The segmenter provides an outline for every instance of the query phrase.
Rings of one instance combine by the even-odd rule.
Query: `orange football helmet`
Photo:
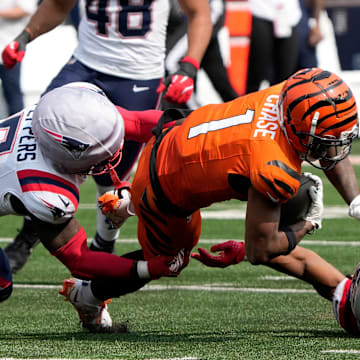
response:
[[[335,74],[318,68],[309,68],[298,71],[285,82],[280,95],[279,104],[280,124],[289,141],[299,154],[301,159],[305,160],[315,167],[327,170],[333,167],[350,153],[352,142],[358,135],[358,119],[356,102],[351,90],[343,80]],[[321,160],[320,166],[316,164],[315,160]]]

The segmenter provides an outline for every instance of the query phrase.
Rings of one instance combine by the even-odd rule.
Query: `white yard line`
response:
[[[308,294],[315,293],[315,291],[310,289],[289,289],[259,288],[243,288],[234,286],[212,285],[147,285],[139,291],[167,291],[171,290],[194,291],[223,292],[227,292],[266,293],[303,293]],[[59,289],[61,285],[57,285],[27,284],[14,284],[14,288],[25,289]]]
[[[180,357],[182,358],[177,357],[175,358],[155,358],[143,359],[146,360],[198,360],[198,358],[190,357]],[[41,358],[41,360],[94,360],[92,359],[85,359],[61,358]],[[18,358],[0,358],[0,360],[39,360],[39,358],[33,358],[35,359],[28,358],[24,359]],[[118,360],[121,360],[119,357]]]
[[[245,219],[246,209],[246,205],[240,204],[238,208],[235,208],[223,210],[202,210],[201,213],[203,219],[211,219],[230,220]],[[330,206],[324,208],[324,214],[323,218],[327,219],[338,218],[349,218],[348,213],[348,206]],[[93,202],[93,204],[84,203],[79,205],[79,209],[86,210],[95,210],[96,206]]]
[[[321,351],[321,353],[325,353],[342,354],[360,354],[360,350],[351,350],[353,349],[346,350],[342,350],[338,349],[340,350],[325,350]]]

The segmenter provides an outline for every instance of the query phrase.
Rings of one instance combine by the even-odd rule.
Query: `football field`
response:
[[[79,324],[78,317],[73,307],[58,294],[63,279],[70,276],[66,268],[40,245],[34,251],[27,265],[14,276],[15,287],[11,298],[0,305],[0,359],[134,359],[161,360],[178,359],[185,360],[250,359],[255,360],[284,359],[360,359],[360,340],[349,336],[338,325],[332,313],[331,303],[317,295],[311,286],[263,266],[253,266],[247,262],[224,269],[207,268],[193,259],[178,278],[153,281],[142,290],[114,300],[109,309],[114,322],[127,322],[130,332],[125,334],[91,334],[83,332]],[[347,274],[352,273],[360,259],[360,223],[347,217],[343,201],[334,191],[328,181],[324,179],[326,217],[323,222],[323,229],[303,240],[302,245],[315,251]],[[214,243],[230,239],[243,240],[245,205],[235,201],[213,205],[204,213],[203,228],[200,245],[208,248]],[[91,238],[95,232],[94,183],[90,180],[81,188],[81,205],[77,216]],[[117,255],[139,248],[136,241],[136,219],[132,218],[123,226],[117,246]],[[22,219],[17,217],[0,218],[0,246],[4,247],[22,225]],[[360,166],[355,169],[360,177]]]

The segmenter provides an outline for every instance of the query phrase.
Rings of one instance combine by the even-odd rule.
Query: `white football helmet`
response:
[[[57,88],[44,95],[40,100],[34,111],[32,122],[33,131],[43,155],[52,161],[59,171],[66,173],[100,174],[112,170],[121,161],[121,152],[124,140],[124,121],[120,114],[101,89],[92,84],[81,82],[76,82]]]

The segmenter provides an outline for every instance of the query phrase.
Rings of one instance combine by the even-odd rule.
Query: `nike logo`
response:
[[[145,91],[150,89],[149,87],[145,86],[141,87],[136,85],[135,83],[133,86],[133,92],[136,92],[134,93]]]
[[[59,195],[58,196],[66,208],[67,207],[70,205],[70,202],[65,200]]]
[[[279,202],[279,198],[276,198],[272,196],[268,191],[267,193],[268,197],[275,203],[278,203]]]

